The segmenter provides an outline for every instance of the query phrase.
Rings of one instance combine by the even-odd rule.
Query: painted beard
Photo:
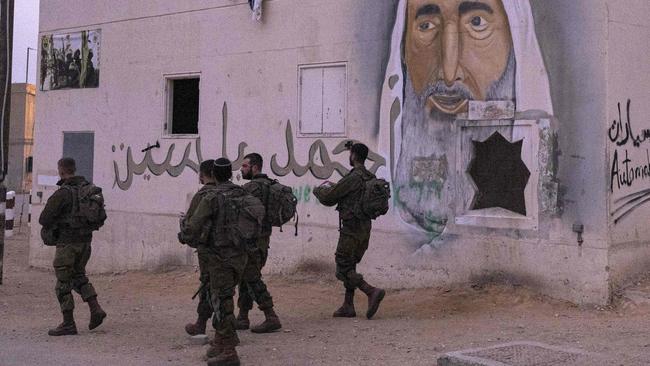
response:
[[[472,99],[471,93],[461,85],[447,88],[439,83],[429,86],[424,93],[417,95],[410,80],[407,74],[405,84],[400,148],[393,177],[397,206],[403,220],[429,233],[433,239],[443,232],[452,211],[453,188],[449,174],[454,170],[449,167],[455,164],[455,147],[457,142],[453,126],[457,116],[443,113],[434,108],[431,113],[427,113],[427,101],[433,93],[448,93]],[[515,92],[515,55],[511,52],[508,64],[500,79],[493,84],[488,91],[486,100],[514,100]],[[511,135],[510,129],[504,133]]]

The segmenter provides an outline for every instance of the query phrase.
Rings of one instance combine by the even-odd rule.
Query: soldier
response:
[[[212,323],[215,330],[215,337],[210,348],[207,353],[208,358],[208,365],[240,365],[239,360],[235,347],[240,343],[236,333],[236,319],[234,315],[234,302],[233,298],[236,287],[240,281],[247,261],[247,255],[245,249],[237,245],[226,230],[224,223],[226,212],[224,205],[223,194],[241,188],[230,181],[232,177],[232,164],[227,158],[220,158],[214,161],[213,174],[216,181],[216,186],[214,190],[203,197],[192,215],[186,223],[181,234],[181,241],[189,243],[199,241],[206,228],[209,233],[205,254],[206,262],[209,273],[210,284],[209,289],[211,302],[214,313]]]
[[[211,318],[213,311],[212,307],[210,303],[208,287],[209,287],[208,256],[208,243],[199,241],[194,243],[183,243],[197,249],[198,260],[200,272],[200,287],[198,292],[199,300],[197,311],[198,316],[196,322],[187,324],[185,327],[186,332],[190,335],[206,334],[206,323]],[[186,215],[183,217],[181,227],[184,227],[186,222],[191,218],[203,197],[209,192],[216,189],[216,182],[212,174],[214,160],[210,159],[201,163],[199,174],[199,182],[203,185],[192,199]],[[179,233],[179,240],[182,239],[181,233]]]
[[[355,215],[354,208],[361,196],[364,181],[374,178],[373,174],[366,169],[364,164],[369,152],[367,145],[357,143],[350,146],[350,165],[354,168],[336,184],[328,182],[314,189],[314,195],[326,206],[337,206],[336,210],[339,211],[340,235],[335,255],[336,269],[336,278],[343,282],[346,291],[343,305],[333,313],[334,317],[356,317],[353,299],[355,289],[358,288],[366,294],[368,298],[367,318],[371,319],[377,310],[386,293],[383,289],[373,287],[366,282],[361,274],[356,271],[356,266],[362,259],[364,254],[368,247],[372,223],[370,219],[360,218]]]
[[[85,268],[91,256],[92,231],[71,227],[73,208],[77,204],[76,199],[80,187],[89,184],[83,176],[75,176],[76,166],[74,159],[70,158],[63,158],[58,161],[58,172],[61,179],[57,184],[61,187],[49,198],[39,218],[39,222],[45,230],[56,230],[56,250],[53,265],[57,281],[55,290],[63,316],[63,322],[55,328],[48,331],[48,335],[53,336],[73,335],[77,334],[77,330],[73,315],[74,303],[72,290],[76,291],[89,306],[91,318],[88,328],[92,330],[99,326],[107,315],[98,303],[96,291],[86,276]]]
[[[242,330],[248,329],[250,325],[248,314],[253,307],[253,301],[257,302],[260,310],[264,312],[265,321],[250,330],[254,333],[268,333],[282,328],[279,318],[275,312],[272,298],[262,278],[261,270],[265,265],[267,260],[272,228],[267,218],[265,218],[260,236],[257,241],[257,248],[252,252],[248,252],[248,262],[244,272],[242,280],[239,285],[239,295],[238,302],[239,314],[237,318],[237,329]],[[258,199],[268,207],[269,186],[273,181],[266,174],[262,174],[263,159],[258,153],[252,153],[245,156],[241,168],[242,179],[251,180],[242,187]]]

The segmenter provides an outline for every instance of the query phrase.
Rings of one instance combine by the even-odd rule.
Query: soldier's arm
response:
[[[201,200],[202,196],[198,193],[193,196],[187,211],[184,218],[186,221],[189,220],[196,210]]]
[[[191,217],[186,222],[186,224],[181,234],[184,242],[194,242],[198,241],[200,237],[205,224],[207,224],[213,214],[212,204],[211,200],[216,198],[216,196],[209,195],[200,200],[199,204]]]
[[[333,206],[337,204],[346,196],[352,192],[356,191],[360,183],[358,178],[352,175],[348,175],[341,179],[339,182],[328,187],[319,187],[314,190],[314,194],[324,206]]]
[[[39,217],[39,222],[42,226],[47,227],[51,226],[55,224],[57,219],[61,216],[65,202],[68,197],[69,193],[66,189],[57,189],[48,200]]]

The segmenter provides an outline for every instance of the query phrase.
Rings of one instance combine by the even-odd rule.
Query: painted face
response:
[[[506,69],[512,47],[512,40],[507,16],[501,0],[408,0],[406,31],[404,52],[407,71],[415,91],[418,95],[426,96],[427,107],[448,114],[456,114],[467,110],[468,99],[485,100],[491,86],[500,79]]]
[[[253,175],[249,159],[244,159],[242,163],[240,171],[243,179],[247,179],[248,180],[252,179]]]

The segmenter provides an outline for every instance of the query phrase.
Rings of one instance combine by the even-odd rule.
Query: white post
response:
[[[9,238],[13,236],[13,232],[15,213],[14,215],[15,199],[15,191],[10,191],[6,193],[5,223],[5,238]]]

